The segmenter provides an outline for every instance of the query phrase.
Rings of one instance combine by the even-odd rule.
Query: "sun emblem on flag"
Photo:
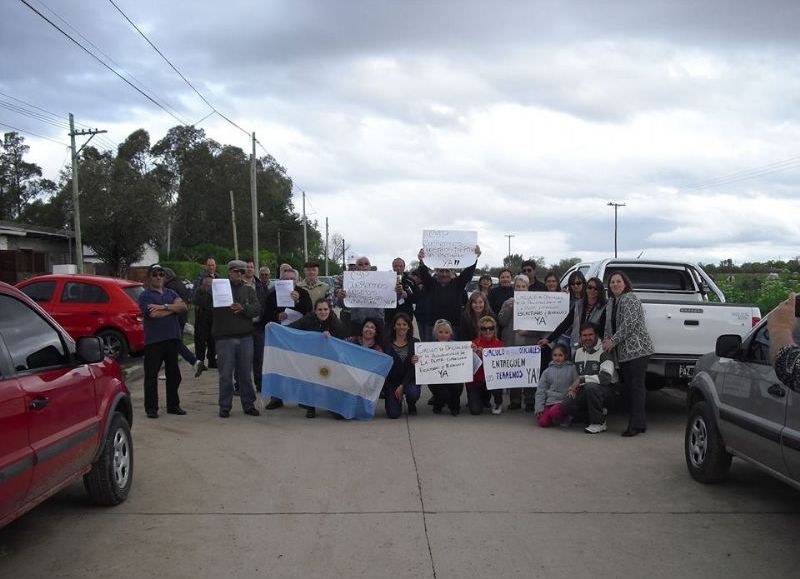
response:
[[[329,368],[325,366],[324,366],[319,369],[319,373],[323,378],[327,378],[329,376],[330,372]]]

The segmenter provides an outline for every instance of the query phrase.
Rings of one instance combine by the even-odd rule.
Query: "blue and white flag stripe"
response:
[[[370,419],[374,414],[377,400],[392,363],[391,358],[384,354],[333,338],[328,338],[317,332],[308,332],[285,327],[275,324],[266,326],[262,386],[262,396],[275,396],[284,400],[326,409],[340,414],[347,418]]]

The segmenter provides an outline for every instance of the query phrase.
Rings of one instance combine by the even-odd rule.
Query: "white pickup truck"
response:
[[[642,260],[606,259],[601,261],[576,264],[565,273],[561,280],[562,287],[566,288],[568,277],[574,271],[580,271],[588,279],[594,277],[600,278],[607,288],[609,278],[614,271],[622,271],[630,278],[634,291],[640,298],[644,307],[648,330],[654,343],[655,353],[651,356],[648,368],[648,387],[657,388],[673,383],[686,383],[693,376],[696,361],[703,355],[714,350],[717,338],[725,334],[737,334],[743,337],[762,319],[758,306],[726,303],[724,295],[714,282],[698,265],[682,262]]]

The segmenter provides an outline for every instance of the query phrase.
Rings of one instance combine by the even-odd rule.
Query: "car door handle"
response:
[[[684,325],[689,326],[699,326],[699,321],[697,320],[685,320],[684,323]]]
[[[781,385],[777,384],[772,384],[768,389],[768,393],[773,396],[775,396],[780,398],[785,397],[786,391]]]
[[[30,402],[29,407],[32,410],[40,410],[45,408],[49,403],[49,398],[44,397],[34,399]]]

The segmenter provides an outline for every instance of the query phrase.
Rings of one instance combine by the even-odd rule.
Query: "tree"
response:
[[[42,178],[42,170],[38,165],[24,161],[25,154],[29,151],[29,147],[24,144],[24,138],[14,131],[4,134],[4,139],[0,153],[0,219],[15,220],[22,215],[26,205],[42,193],[50,193],[55,189],[55,185],[52,181]]]

